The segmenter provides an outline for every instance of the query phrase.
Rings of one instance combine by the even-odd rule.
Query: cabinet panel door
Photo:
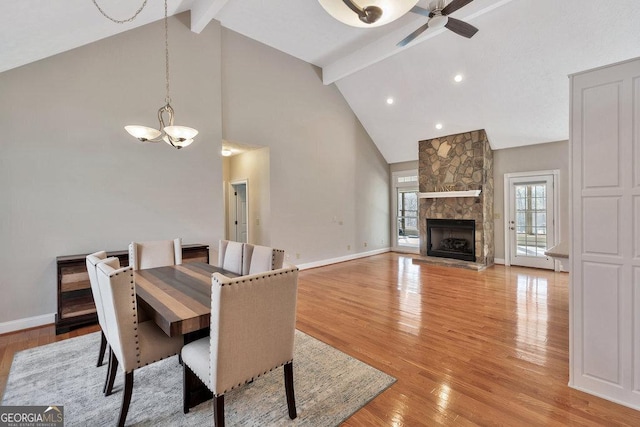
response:
[[[571,76],[571,138],[570,145],[571,197],[570,260],[571,264],[570,329],[570,386],[640,409],[640,276],[640,58]]]

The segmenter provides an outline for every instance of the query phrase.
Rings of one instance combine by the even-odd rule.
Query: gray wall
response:
[[[399,162],[395,163],[389,164],[389,167],[390,173],[401,171],[411,170],[415,169],[417,172],[419,165],[418,159],[414,161]],[[416,145],[418,144],[416,141]]]
[[[494,151],[494,212],[499,214],[500,218],[495,220],[495,257],[503,260],[505,255],[504,236],[505,227],[504,218],[504,174],[509,173],[559,169],[560,173],[559,212],[560,243],[568,241],[569,228],[568,203],[569,196],[568,141],[561,141],[544,144],[499,150]]]
[[[2,299],[0,303],[0,331],[25,326],[24,319],[49,316],[56,311],[56,256],[126,248],[130,241],[182,237],[185,243],[206,243],[217,249],[217,241],[224,236],[222,163],[220,153],[223,130],[226,139],[270,147],[270,244],[285,249],[296,263],[317,262],[389,246],[389,167],[335,86],[323,86],[317,68],[222,28],[214,20],[200,35],[190,32],[186,13],[170,19],[172,105],[176,110],[176,123],[194,127],[201,131],[193,145],[178,152],[164,143],[144,145],[133,140],[122,128],[127,124],[157,125],[156,110],[164,104],[163,22],[154,23],[0,74],[0,126],[3,136],[0,164],[0,237],[3,242],[0,259]]]
[[[253,145],[269,146],[270,152],[271,218],[271,245],[285,250],[293,262],[299,264],[351,255],[389,246],[389,167],[336,87],[323,85],[318,68],[223,28],[222,72],[223,76],[223,139]]]
[[[182,237],[184,242],[214,244],[223,234],[220,145],[222,129],[221,122],[220,26],[212,22],[199,36],[188,29],[188,14],[170,19],[172,105],[176,110],[176,123],[195,127],[201,132],[191,147],[178,151],[165,143],[143,145],[128,135],[122,127],[127,124],[144,124],[157,127],[157,110],[165,103],[163,22],[158,22],[0,74],[0,128],[2,132],[2,154],[0,158],[0,238],[0,287],[4,296],[0,301],[0,323],[56,312],[56,256],[107,250],[127,249],[128,242]]]

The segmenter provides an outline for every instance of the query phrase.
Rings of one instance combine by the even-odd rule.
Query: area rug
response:
[[[277,369],[247,385],[225,395],[225,420],[227,426],[285,426],[292,425],[321,426],[334,426],[339,424],[395,382],[394,378],[300,331],[296,331],[294,359],[294,384],[298,419],[288,419],[282,369]],[[64,405],[65,426],[111,426],[116,423],[122,399],[123,375],[119,371],[113,395],[106,397],[101,393],[107,366],[95,367],[100,338],[99,332],[19,352],[15,354],[1,405]],[[194,426],[211,425],[213,420],[211,400],[195,407],[186,416],[182,411],[182,368],[176,356],[135,371],[133,393],[126,424],[138,426]]]

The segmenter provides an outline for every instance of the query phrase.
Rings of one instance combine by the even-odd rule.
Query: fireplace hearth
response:
[[[475,220],[467,220],[434,219],[426,219],[427,237],[427,255],[430,256],[456,259],[474,262],[476,261],[475,250]]]

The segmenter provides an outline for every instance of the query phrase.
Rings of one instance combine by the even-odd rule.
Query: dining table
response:
[[[198,338],[201,331],[207,334],[210,323],[211,303],[212,274],[217,272],[229,277],[238,277],[239,275],[215,266],[201,262],[192,262],[179,265],[165,266],[135,271],[135,281],[138,304],[147,315],[169,336],[184,336],[186,343]]]
[[[239,275],[227,270],[201,262],[190,262],[179,265],[165,266],[135,271],[135,280],[137,300],[140,307],[168,336],[182,336],[185,344],[209,335],[211,307],[212,274],[217,272],[229,277],[238,277]],[[212,398],[213,394],[203,383],[193,377],[184,387],[185,394],[189,390],[190,396],[188,400],[193,407]]]

